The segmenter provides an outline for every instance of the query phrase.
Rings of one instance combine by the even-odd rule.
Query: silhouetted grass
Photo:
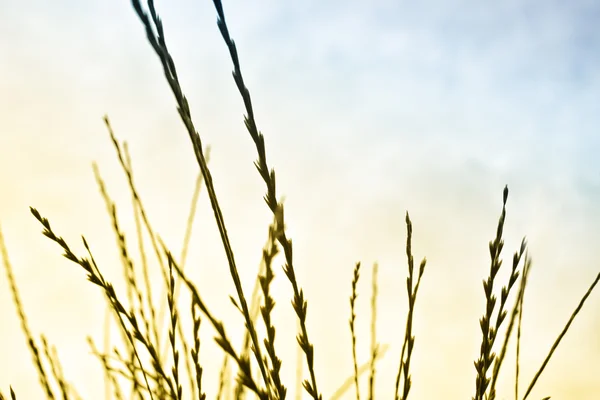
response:
[[[293,290],[292,307],[298,322],[298,344],[309,376],[301,384],[311,398],[321,400],[323,395],[318,386],[318,370],[307,326],[307,300],[297,278],[291,240],[287,236],[283,203],[277,199],[275,171],[268,165],[264,137],[258,129],[249,91],[243,79],[237,49],[228,29],[221,0],[214,0],[218,27],[231,56],[234,80],[245,106],[245,125],[256,147],[257,157],[255,166],[266,187],[265,201],[273,216],[252,296],[248,298],[242,287],[234,255],[208,163],[208,152],[195,128],[189,105],[178,78],[174,61],[167,46],[164,27],[152,0],[147,1],[147,12],[138,0],[133,0],[132,5],[146,32],[148,41],[162,65],[165,77],[177,104],[179,114],[189,136],[200,171],[192,200],[181,254],[178,261],[153,228],[135,184],[132,164],[126,144],[118,141],[107,116],[104,120],[131,193],[140,263],[135,262],[130,245],[117,219],[117,206],[112,200],[95,164],[94,171],[100,192],[105,202],[123,265],[125,293],[117,293],[112,283],[105,279],[92,254],[91,245],[82,237],[87,256],[78,256],[38,210],[32,207],[31,212],[43,227],[43,234],[62,249],[64,257],[83,268],[89,281],[103,293],[110,313],[117,323],[121,337],[120,347],[112,346],[106,332],[104,351],[99,351],[93,340],[89,339],[91,350],[103,367],[107,391],[116,399],[206,399],[203,383],[204,366],[200,363],[202,320],[208,322],[216,332],[215,341],[224,353],[216,398],[240,400],[250,393],[262,400],[284,400],[289,390],[280,375],[282,362],[277,353],[276,330],[271,317],[276,303],[271,294],[271,285],[276,276],[271,262],[281,250],[285,259],[284,272]],[[519,398],[519,356],[524,295],[531,264],[525,239],[513,257],[509,278],[505,283],[498,283],[498,273],[502,265],[503,236],[508,190],[505,186],[502,197],[502,209],[494,239],[489,242],[490,270],[484,281],[484,311],[479,323],[482,335],[479,357],[475,360],[475,400],[496,399],[496,384],[515,324],[517,325],[515,399]],[[184,270],[200,188],[204,183],[225,251],[231,277],[236,289],[236,297],[230,297],[245,322],[245,338],[239,351],[230,341],[225,326],[210,309],[194,282],[188,278]],[[78,399],[79,395],[64,376],[55,348],[41,334],[42,350],[29,328],[2,234],[0,230],[0,249],[14,304],[38,374],[40,384],[47,398]],[[354,385],[356,390],[356,400],[360,400],[359,381],[368,371],[368,400],[375,399],[374,386],[377,362],[386,352],[389,346],[377,342],[377,264],[373,265],[372,280],[369,359],[362,363],[358,360],[356,330],[358,291],[361,264],[357,262],[353,273],[350,303],[350,340],[353,362],[353,374],[328,398],[337,399]],[[395,400],[407,400],[412,385],[410,365],[415,351],[415,334],[413,330],[417,294],[426,266],[425,257],[415,271],[412,249],[412,222],[406,212],[407,239],[405,248],[408,269],[406,285],[408,305],[403,342],[393,394]],[[600,273],[579,303],[528,386],[523,399],[527,398],[571,324],[600,279]],[[144,233],[148,235],[164,284],[159,303],[154,303],[149,276],[149,254],[144,245]],[[498,334],[509,312],[509,298],[517,282],[517,291],[500,349],[496,354]],[[192,303],[183,307],[178,295],[182,287],[190,293]],[[192,320],[191,333],[184,330],[181,320],[188,317]],[[266,335],[260,338],[257,325],[264,324]],[[17,398],[12,386],[9,390],[11,400]],[[230,361],[237,375],[232,379]],[[188,378],[182,376],[181,360]],[[0,393],[0,400],[7,398]]]

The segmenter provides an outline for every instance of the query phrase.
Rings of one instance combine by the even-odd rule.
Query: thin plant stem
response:
[[[30,210],[34,217],[41,223],[44,228],[43,234],[56,243],[64,250],[63,256],[69,260],[81,266],[88,274],[88,280],[92,283],[102,288],[107,299],[117,314],[119,320],[123,330],[126,332],[128,339],[131,344],[137,360],[143,370],[143,365],[140,357],[134,342],[134,338],[143,343],[152,355],[151,345],[140,331],[135,316],[127,311],[119,300],[113,286],[105,280],[91,254],[91,251],[85,238],[82,237],[83,244],[88,252],[90,258],[80,258],[75,255],[62,237],[56,235],[51,228],[49,221],[40,214],[35,208],[31,207]],[[143,376],[152,400],[153,396],[145,372]],[[134,333],[131,333],[126,327],[124,318],[128,320],[133,329]],[[160,368],[160,364],[156,363],[155,367]]]
[[[528,277],[531,269],[531,262],[527,253],[525,259],[525,263],[521,280],[520,285],[518,299],[518,321],[517,328],[516,347],[515,370],[515,400],[518,400],[519,379],[520,363],[520,353],[521,337],[522,321],[523,309],[525,290],[527,286]]]
[[[280,219],[280,225],[284,228],[284,207],[277,199],[275,172],[268,166],[265,147],[264,137],[257,127],[251,100],[250,92],[246,86],[242,74],[237,49],[235,44],[229,33],[221,0],[213,0],[217,15],[217,24],[224,41],[228,48],[233,65],[233,77],[239,92],[242,97],[247,114],[244,118],[245,125],[256,147],[258,158],[255,162],[255,166],[267,186],[267,192],[264,198],[267,205],[276,218]],[[314,347],[309,339],[306,324],[307,303],[304,298],[304,293],[299,287],[293,261],[292,242],[287,237],[285,229],[283,229],[278,239],[284,252],[286,263],[284,271],[292,286],[294,296],[292,301],[293,307],[299,319],[301,331],[297,338],[299,345],[305,353],[310,379],[303,382],[304,388],[314,400],[321,400],[322,396],[318,390],[314,364]]]
[[[600,272],[598,274],[592,283],[589,288],[580,301],[578,305],[571,315],[568,321],[562,330],[553,344],[549,352],[544,360],[542,364],[534,376],[523,398],[525,400],[533,389],[537,381],[541,375],[561,341],[566,334],[572,323],[579,312],[582,308],[585,302],[596,286],[600,280]]]
[[[54,394],[50,386],[48,376],[43,366],[41,354],[35,342],[30,330],[24,310],[17,287],[11,264],[9,259],[8,254],[1,228],[0,229],[0,248],[5,271],[6,273],[13,299],[21,325],[22,330],[27,340],[28,346],[32,355],[34,364],[37,369],[39,379],[42,387],[45,391],[47,397],[51,400],[55,398]]]
[[[374,398],[375,377],[376,373],[375,366],[379,346],[377,342],[376,324],[377,318],[377,307],[378,285],[377,283],[378,279],[378,264],[377,262],[373,264],[372,275],[372,285],[371,308],[371,338],[370,355],[371,359],[370,366],[369,383],[368,400],[373,400]]]
[[[253,344],[253,351],[264,381],[268,391],[268,377],[257,334],[249,312],[249,308],[244,293],[222,213],[216,194],[211,174],[206,161],[200,136],[196,130],[191,115],[188,102],[182,91],[174,62],[167,48],[162,22],[155,9],[153,0],[148,0],[150,18],[142,8],[139,0],[132,0],[132,4],[136,13],[146,29],[147,39],[161,60],[165,76],[177,101],[179,113],[191,139],[195,155],[206,184],[209,197],[228,262],[231,274],[246,323],[246,328],[250,331]]]
[[[395,400],[407,400],[412,383],[410,373],[410,363],[412,354],[414,347],[415,337],[412,333],[415,306],[417,294],[426,264],[426,258],[422,260],[420,265],[417,278],[415,284],[414,269],[414,258],[412,252],[412,223],[407,211],[405,220],[407,228],[407,234],[406,251],[408,267],[408,275],[406,284],[408,300],[408,313],[406,321],[405,335],[400,357],[400,363],[396,380],[395,391]],[[399,383],[403,375],[403,385],[402,394],[399,396]]]
[[[356,393],[356,400],[360,400],[360,391],[359,384],[358,367],[356,345],[356,330],[355,326],[356,314],[355,310],[356,300],[358,296],[357,291],[357,285],[359,280],[360,274],[360,267],[361,265],[359,261],[355,266],[353,273],[352,288],[352,293],[350,299],[350,304],[351,314],[349,322],[350,329],[351,333],[352,345],[352,352],[354,372],[354,381]]]
[[[508,344],[513,330],[516,317],[518,313],[520,298],[522,294],[521,290],[519,290],[514,305],[512,309],[508,327],[506,331],[500,354],[495,356],[492,374],[491,383],[487,397],[487,400],[495,400],[496,396],[496,386],[502,364],[508,349]],[[516,280],[519,275],[517,269],[522,257],[526,250],[526,241],[524,237],[521,244],[520,251],[514,254],[513,259],[513,268],[510,280],[514,276]],[[502,296],[508,296],[508,293],[512,285],[509,280],[509,287],[503,287]],[[531,260],[526,257],[525,257],[525,268],[529,269]],[[506,298],[501,298],[501,304],[506,303]],[[523,276],[521,282],[524,282]]]
[[[354,382],[354,374],[352,374],[336,389],[329,399],[330,400],[338,400],[353,386]],[[376,357],[376,362],[383,358],[390,346],[384,344],[381,347]],[[370,361],[361,365],[358,370],[359,377],[370,370]]]

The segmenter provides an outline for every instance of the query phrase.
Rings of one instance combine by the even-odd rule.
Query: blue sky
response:
[[[251,92],[259,127],[265,135],[269,160],[277,172],[279,194],[285,196],[287,217],[301,280],[309,301],[309,317],[326,395],[351,372],[348,301],[352,268],[359,259],[365,263],[358,316],[365,328],[357,333],[365,351],[368,341],[368,267],[379,260],[381,277],[380,340],[392,345],[381,366],[380,393],[392,385],[403,332],[405,306],[404,212],[409,211],[415,227],[415,257],[430,260],[418,300],[413,380],[414,398],[432,398],[444,392],[449,398],[469,396],[474,388],[473,360],[478,353],[478,319],[483,311],[481,283],[489,265],[487,243],[494,236],[504,184],[510,188],[506,234],[506,263],[526,235],[534,262],[525,331],[524,374],[531,374],[600,268],[596,250],[600,237],[600,134],[600,7],[595,1],[417,2],[304,1],[300,3],[225,1],[224,6],[229,28],[238,48],[244,77]],[[82,233],[97,246],[108,274],[119,280],[118,254],[89,163],[96,160],[120,208],[124,225],[134,235],[129,196],[101,117],[108,113],[118,137],[129,142],[138,184],[159,232],[175,248],[182,240],[188,204],[198,167],[158,62],[128,1],[43,1],[0,3],[0,130],[0,185],[0,222],[35,331],[46,332],[64,356],[65,368],[78,383],[100,372],[89,355],[84,335],[101,330],[102,300],[44,239],[27,206],[38,206],[74,243]],[[211,145],[211,166],[235,250],[250,289],[270,218],[262,199],[265,190],[254,168],[255,150],[242,122],[243,106],[232,79],[230,58],[218,30],[212,1],[176,0],[157,4],[186,95],[204,142]],[[592,399],[598,393],[600,300],[594,292],[534,392],[535,397]],[[190,263],[197,263],[200,284],[227,321],[240,322],[226,299],[232,288],[207,199],[202,198]],[[6,286],[0,286],[0,311],[10,319],[2,327],[0,354],[12,353],[20,362],[0,367],[0,390],[12,383],[23,393],[40,394],[26,384],[34,374]],[[276,282],[277,317],[283,326],[294,326],[289,285],[280,272]],[[296,356],[292,329],[280,332],[284,356]],[[295,362],[288,362],[283,371],[293,383]],[[512,394],[510,375],[503,385]],[[88,387],[102,388],[100,378]]]

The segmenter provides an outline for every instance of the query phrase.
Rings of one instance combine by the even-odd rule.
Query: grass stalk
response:
[[[354,384],[354,373],[353,375],[348,376],[344,382],[336,389],[330,397],[329,400],[337,400],[341,398]],[[358,372],[359,378],[370,370],[371,361],[364,363],[358,368]],[[375,362],[379,361],[387,352],[390,346],[386,345],[382,345],[379,350],[377,354]]]
[[[569,319],[553,344],[546,357],[532,379],[524,395],[523,400],[527,399],[527,398],[533,389],[537,381],[548,364],[552,356],[573,322],[575,318],[582,308],[588,298],[600,280],[600,272],[591,284],[590,286],[569,318]]]
[[[10,396],[11,396],[10,399],[12,400],[16,400],[16,395],[12,387],[9,388]],[[3,395],[1,391],[0,392],[0,400],[6,400],[7,398]]]
[[[47,360],[50,366],[50,370],[55,381],[58,385],[60,393],[60,397],[64,400],[70,400],[70,390],[69,386],[65,380],[64,374],[60,362],[56,353],[56,348],[54,347],[51,348],[45,336],[41,334],[41,341],[43,350]]]
[[[412,254],[412,223],[407,211],[405,220],[407,228],[407,233],[406,252],[408,264],[407,292],[408,298],[408,312],[406,322],[405,335],[400,357],[400,363],[396,380],[395,391],[395,400],[407,400],[412,383],[410,372],[410,363],[412,354],[414,347],[415,337],[412,333],[414,311],[418,289],[426,266],[426,259],[424,258],[421,262],[415,284],[414,267],[414,258]],[[403,376],[403,385],[402,394],[399,396],[399,385]]]
[[[238,51],[227,26],[222,0],[213,0],[217,16],[217,24],[233,65],[233,78],[244,104],[244,124],[254,144],[257,156],[254,165],[266,186],[265,201],[273,216],[250,301],[245,294],[208,163],[211,148],[203,146],[166,41],[164,27],[152,0],[147,0],[147,12],[139,0],[132,0],[131,4],[145,31],[147,40],[159,59],[167,82],[176,101],[178,113],[190,139],[199,170],[187,218],[185,233],[178,262],[151,224],[134,181],[133,167],[127,144],[118,140],[106,115],[104,121],[130,191],[140,258],[139,268],[131,255],[124,231],[118,221],[117,206],[110,196],[97,166],[93,164],[96,181],[107,209],[123,269],[125,296],[118,295],[112,284],[103,275],[84,236],[81,237],[87,256],[77,257],[63,238],[53,231],[48,220],[31,206],[30,211],[43,227],[43,234],[62,248],[64,257],[83,268],[89,281],[100,288],[107,303],[103,353],[98,351],[93,340],[88,337],[92,353],[100,362],[104,373],[106,398],[126,399],[125,389],[132,400],[181,400],[188,397],[206,400],[203,377],[207,367],[201,360],[201,327],[206,320],[215,332],[214,340],[224,353],[216,396],[217,400],[244,400],[247,394],[262,400],[285,400],[288,390],[281,378],[282,361],[275,350],[276,327],[272,318],[276,302],[272,295],[272,282],[276,279],[272,263],[281,250],[284,258],[283,270],[292,288],[292,307],[296,315],[297,331],[296,400],[300,400],[304,389],[312,400],[322,400],[323,396],[317,385],[314,345],[309,338],[307,326],[307,302],[297,278],[292,242],[287,236],[283,201],[277,198],[275,171],[268,165],[264,137],[257,126],[250,93],[244,81]],[[514,255],[508,281],[498,290],[498,273],[502,265],[503,236],[508,190],[505,186],[501,212],[494,239],[489,242],[490,262],[489,273],[483,282],[485,309],[479,322],[482,336],[478,357],[475,361],[476,376],[474,400],[497,400],[496,387],[512,334],[516,327],[515,400],[519,399],[521,333],[524,297],[531,265],[525,238]],[[205,185],[236,293],[230,299],[242,315],[245,330],[241,348],[238,352],[232,344],[222,321],[210,311],[195,283],[190,280],[184,271],[192,241],[192,230],[202,184]],[[0,229],[0,249],[13,300],[46,399],[79,400],[80,396],[66,380],[55,348],[40,334],[41,350],[32,334],[23,308],[2,234]],[[375,399],[376,364],[389,348],[377,342],[378,263],[373,264],[372,279],[369,361],[359,366],[357,350],[357,303],[361,263],[356,263],[353,272],[349,322],[353,365],[351,374],[334,392],[330,399],[337,400],[354,387],[356,400],[361,400],[360,378],[368,373],[368,400]],[[410,369],[415,341],[413,329],[416,299],[427,260],[423,259],[415,272],[412,244],[413,226],[407,211],[405,218],[407,231],[406,248],[408,271],[406,282],[408,309],[394,392],[394,400],[407,400],[412,384]],[[600,279],[599,273],[559,334],[525,392],[523,400],[527,399],[563,338]],[[161,297],[154,298],[145,243],[147,233],[161,272]],[[191,337],[187,337],[183,323],[188,314],[181,311],[179,297],[182,287],[191,294],[190,316],[192,321]],[[519,278],[519,283],[499,354],[494,351],[498,335],[508,314],[508,301]],[[110,314],[114,315],[123,343],[110,347]],[[181,360],[186,367],[190,395],[184,394]],[[261,316],[267,334],[259,338],[257,327]],[[14,390],[10,386],[10,399],[17,399]],[[231,366],[237,370],[235,377],[230,376]],[[307,379],[303,378],[305,364],[308,372]],[[0,400],[7,399],[0,391]]]
[[[216,400],[222,400],[225,395],[226,387],[229,381],[229,358],[227,354],[225,354],[220,370],[219,377],[219,382]]]
[[[508,197],[508,187],[505,186],[503,193],[503,202],[501,215],[498,223],[495,240],[489,242],[489,248],[491,261],[489,274],[486,280],[483,281],[483,285],[486,302],[485,313],[480,320],[480,326],[482,334],[482,342],[480,348],[480,356],[474,363],[476,370],[476,388],[474,400],[483,400],[489,386],[491,379],[487,375],[489,369],[494,363],[496,356],[492,351],[499,327],[506,316],[506,311],[502,310],[508,296],[508,291],[504,286],[502,289],[500,310],[498,311],[495,326],[492,326],[492,319],[497,299],[495,294],[493,293],[495,278],[502,264],[500,257],[504,244],[502,237],[506,215],[506,204]],[[513,270],[510,278],[509,289],[518,277],[518,272],[513,262]],[[521,244],[524,246],[525,242]]]
[[[376,329],[377,313],[378,280],[378,264],[377,262],[373,264],[372,275],[372,285],[371,308],[371,328],[370,365],[368,400],[374,400],[374,395],[375,379],[376,371],[375,366],[379,348],[379,344],[377,342],[377,333]]]
[[[69,260],[81,266],[88,274],[87,278],[92,283],[102,288],[105,295],[110,305],[116,312],[123,330],[127,333],[127,337],[132,347],[139,365],[142,370],[145,383],[152,400],[153,399],[152,392],[146,375],[143,371],[143,364],[135,345],[134,337],[143,344],[154,359],[154,366],[169,383],[170,381],[162,370],[162,368],[156,357],[156,352],[141,331],[134,315],[127,311],[117,296],[112,284],[105,280],[96,263],[92,255],[86,239],[82,237],[83,244],[88,252],[90,258],[80,258],[75,255],[62,237],[56,235],[51,228],[49,221],[40,214],[35,208],[31,208],[31,212],[34,216],[44,227],[43,234],[56,243],[64,250],[63,256]],[[133,334],[128,330],[125,324],[125,319],[129,322],[133,329]]]
[[[169,289],[167,294],[170,318],[169,340],[171,345],[173,360],[172,374],[173,378],[173,383],[176,390],[176,400],[182,400],[182,388],[179,382],[179,352],[177,349],[177,330],[178,316],[174,300],[175,280],[173,273],[173,267],[169,257]]]
[[[42,387],[48,399],[52,400],[56,398],[50,386],[48,376],[43,366],[41,354],[35,342],[29,327],[13,273],[13,270],[8,255],[8,253],[1,228],[0,229],[0,248],[3,263],[13,300],[21,325],[22,330],[27,340],[28,346],[32,356],[34,364],[37,370],[39,379]],[[13,395],[11,387],[11,396]]]
[[[496,399],[496,386],[500,370],[508,348],[508,344],[513,330],[516,317],[518,313],[520,301],[524,291],[526,282],[526,277],[522,273],[521,280],[522,284],[519,289],[511,314],[503,342],[500,354],[495,357],[492,374],[491,383],[487,399],[492,400]],[[514,254],[513,259],[513,267],[511,277],[519,275],[517,268],[526,249],[526,242],[523,238],[520,251]],[[525,265],[522,269],[529,271],[531,264],[531,260],[525,255]],[[502,293],[507,293],[511,288],[503,287]],[[502,305],[506,300],[500,302],[502,303],[500,309],[502,310]]]
[[[121,386],[117,379],[117,372],[110,366],[109,361],[108,350],[106,346],[103,354],[98,351],[92,338],[88,336],[88,343],[91,349],[93,355],[95,355],[101,362],[105,375],[105,389],[107,394],[107,398],[112,387],[112,392],[116,400],[123,400],[124,397]],[[135,377],[135,373],[134,368],[130,369],[132,380],[132,387],[139,388],[139,386]],[[138,390],[133,390],[130,397],[131,399],[142,398],[142,393]],[[123,375],[127,377],[127,373]]]
[[[215,218],[222,241],[240,304],[243,311],[247,329],[250,331],[253,344],[253,351],[264,381],[268,389],[268,377],[256,331],[250,316],[249,310],[242,286],[220,206],[218,202],[209,168],[206,161],[200,136],[196,130],[191,115],[188,103],[180,85],[174,62],[167,47],[162,22],[156,11],[152,0],[148,1],[150,16],[142,9],[139,0],[132,0],[132,4],[139,18],[146,30],[147,39],[155,51],[162,64],[165,76],[176,99],[180,116],[187,130],[193,145],[196,158],[202,172]]]
[[[252,376],[250,365],[250,361],[248,357],[238,355],[235,351],[228,337],[224,326],[221,321],[217,320],[209,310],[200,295],[194,283],[188,279],[184,272],[180,268],[169,253],[167,254],[173,266],[191,293],[193,303],[193,307],[198,307],[201,311],[209,320],[217,332],[218,336],[214,339],[227,355],[231,356],[236,362],[239,368],[238,379],[247,387],[257,395],[262,400],[270,399],[268,393],[260,388]]]
[[[269,377],[274,390],[274,399],[279,400],[285,400],[287,389],[281,381],[280,373],[282,362],[277,355],[275,348],[275,335],[276,331],[271,319],[271,315],[275,305],[275,301],[271,295],[270,291],[270,287],[274,277],[272,262],[274,258],[278,253],[277,238],[281,233],[283,227],[278,225],[278,220],[275,218],[273,222],[269,227],[269,231],[267,245],[263,250],[263,256],[264,274],[259,275],[259,280],[262,291],[264,304],[260,309],[266,329],[267,335],[264,342],[270,362]]]
[[[263,134],[257,129],[250,93],[244,82],[236,46],[230,35],[225,19],[222,2],[218,0],[212,0],[217,12],[217,23],[223,39],[228,48],[233,65],[233,77],[244,103],[246,114],[244,118],[245,125],[256,147],[258,158],[255,162],[255,166],[267,186],[267,192],[264,199],[272,213],[280,220],[280,225],[284,228],[278,239],[283,249],[286,261],[284,271],[292,286],[294,297],[292,301],[293,307],[299,319],[301,331],[297,339],[300,346],[305,353],[310,379],[303,382],[303,386],[314,400],[321,400],[322,396],[318,390],[314,366],[314,347],[309,339],[306,324],[307,304],[297,282],[292,253],[292,242],[286,236],[284,220],[284,209],[282,204],[278,202],[277,198],[275,172],[268,167]]]
[[[521,336],[522,322],[523,308],[525,291],[531,267],[530,257],[526,253],[525,263],[521,280],[519,289],[518,300],[518,315],[517,332],[516,343],[515,374],[515,400],[519,399],[518,393],[519,385],[520,357]]]
[[[194,346],[191,351],[192,359],[195,367],[195,388],[192,384],[191,388],[193,392],[194,387],[197,391],[198,400],[205,400],[207,395],[203,392],[202,385],[202,381],[203,369],[199,358],[200,350],[200,330],[201,318],[197,311],[192,302],[191,311],[193,322],[193,328]]]
[[[360,400],[360,391],[359,384],[358,367],[356,347],[356,332],[355,328],[356,312],[355,308],[356,300],[358,296],[357,291],[357,285],[359,280],[360,274],[360,261],[355,266],[353,273],[352,288],[352,293],[350,299],[350,304],[351,314],[349,322],[350,329],[351,333],[352,345],[352,352],[354,372],[354,381],[356,393],[356,400]]]
[[[156,344],[160,343],[160,335],[158,329],[158,321],[162,321],[160,314],[157,316],[153,301],[147,259],[143,243],[143,238],[139,223],[139,216],[143,223],[149,236],[162,273],[163,281],[167,284],[168,280],[166,268],[162,259],[155,234],[151,226],[134,182],[131,160],[121,147],[114,133],[108,116],[104,116],[104,121],[114,147],[120,164],[126,176],[128,185],[132,194],[134,205],[134,216],[136,219],[136,230],[138,237],[138,242],[142,264],[142,270],[146,293],[146,300],[150,315],[149,323],[152,329],[152,333],[156,339]]]

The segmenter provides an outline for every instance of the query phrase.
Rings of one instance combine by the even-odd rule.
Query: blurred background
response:
[[[357,309],[359,363],[369,360],[371,264],[379,262],[378,341],[391,346],[378,366],[377,397],[388,398],[393,391],[403,337],[407,304],[404,216],[408,209],[414,224],[413,247],[416,262],[426,255],[428,262],[416,303],[411,399],[470,398],[476,389],[473,362],[478,356],[481,336],[478,320],[485,310],[481,281],[489,272],[488,241],[494,238],[505,184],[509,185],[502,284],[523,236],[527,236],[533,267],[525,302],[521,355],[521,394],[579,301],[600,270],[598,252],[600,217],[600,6],[596,1],[422,1],[306,1],[296,2],[224,0],[225,13],[252,97],[258,126],[266,138],[267,158],[276,171],[279,194],[285,197],[287,228],[293,243],[298,279],[307,297],[309,335],[314,344],[319,387],[327,399],[353,371],[349,325],[352,270],[357,261],[363,261]],[[107,113],[118,138],[128,142],[138,189],[154,227],[175,253],[179,255],[198,166],[158,59],[147,42],[143,28],[128,0],[0,2],[0,222],[26,313],[34,336],[44,333],[57,348],[67,377],[86,399],[104,398],[103,374],[86,341],[88,334],[101,344],[106,304],[99,289],[86,281],[83,269],[62,258],[60,249],[41,234],[41,225],[30,215],[29,206],[37,207],[79,255],[85,255],[80,237],[84,234],[104,275],[123,291],[121,263],[107,212],[90,165],[97,161],[137,262],[130,194],[102,117]],[[211,1],[172,0],[155,2],[198,130],[211,152],[210,166],[246,291],[251,292],[271,216],[262,199],[266,187],[252,164],[257,154],[243,123],[243,103],[232,78],[230,57],[216,25],[216,14]],[[542,376],[530,398],[597,399],[600,387],[600,292],[592,294]],[[227,297],[235,292],[205,190],[200,199],[187,268],[209,304],[223,320],[234,343],[241,344],[244,322]],[[5,394],[11,384],[21,399],[43,398],[3,272],[0,279],[0,388]],[[278,260],[275,265],[275,324],[284,380],[293,392],[296,364],[296,319],[291,306],[292,291]],[[205,322],[201,357],[205,365],[204,386],[210,397],[215,395],[222,354],[212,339],[214,332]],[[499,399],[513,395],[515,355],[510,350],[499,386]]]

